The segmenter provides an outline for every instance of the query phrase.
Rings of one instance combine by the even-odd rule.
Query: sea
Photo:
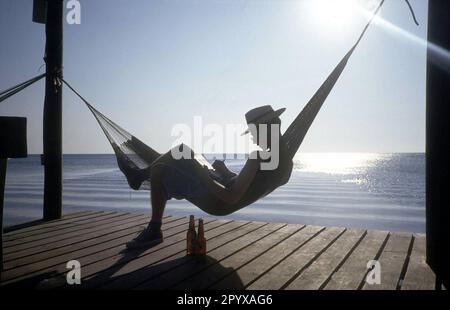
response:
[[[327,226],[336,226],[361,229],[371,229],[425,233],[425,155],[421,153],[299,153],[294,158],[294,170],[288,183],[257,202],[235,213],[224,218],[236,220],[247,220]],[[117,166],[114,154],[83,155],[64,155],[63,182],[63,214],[86,210],[100,210],[150,214],[151,208],[149,191],[135,191],[130,188]],[[27,159],[8,159],[8,166],[5,191],[4,224],[6,226],[42,218],[44,171],[39,155],[30,155]],[[167,203],[166,214],[177,216],[193,215],[197,217],[212,217],[186,201],[173,199]],[[227,155],[225,163],[231,170],[238,172],[245,164],[245,157]],[[213,161],[214,155],[207,155],[208,160]]]

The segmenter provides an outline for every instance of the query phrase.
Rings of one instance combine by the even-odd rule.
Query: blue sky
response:
[[[204,123],[228,124],[243,123],[245,111],[260,105],[271,104],[274,108],[287,107],[282,117],[282,130],[287,127],[357,38],[367,19],[355,6],[324,17],[320,10],[330,10],[313,4],[315,0],[286,1],[282,0],[209,0],[174,0],[160,1],[138,0],[101,0],[91,1],[81,0],[81,25],[64,25],[64,77],[103,113],[159,151],[166,151],[172,145],[171,128],[178,123],[193,124],[195,115],[202,115]],[[303,152],[423,152],[425,145],[425,88],[426,46],[378,23],[370,28],[326,102],[300,148]],[[44,26],[31,22],[32,0],[1,0],[0,5],[0,90],[43,72],[43,56],[45,43]],[[88,109],[65,87],[64,94],[64,153],[108,153],[113,152]],[[0,115],[28,116],[28,141],[30,153],[40,153],[42,149],[42,113],[44,90],[42,81],[0,105]],[[426,39],[427,1],[411,0],[421,26],[414,25],[404,0],[386,0],[380,17],[419,38]],[[366,7],[378,2],[371,0],[353,0]]]

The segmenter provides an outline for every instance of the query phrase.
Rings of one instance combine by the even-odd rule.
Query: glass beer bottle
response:
[[[198,234],[197,240],[198,244],[197,253],[199,255],[206,255],[206,239],[204,233],[204,224],[203,219],[199,219]]]
[[[186,253],[189,257],[190,256],[195,254],[195,245],[197,237],[197,235],[195,229],[195,223],[194,216],[192,215],[190,215],[189,226],[189,228],[187,232],[187,238],[186,236],[187,244]]]

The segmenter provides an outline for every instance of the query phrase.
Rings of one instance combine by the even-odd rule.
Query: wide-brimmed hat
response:
[[[247,124],[255,124],[255,125],[268,123],[269,121],[278,117],[287,109],[283,108],[282,108],[275,111],[270,105],[266,105],[264,106],[258,107],[251,110],[246,113],[245,116]],[[250,129],[248,129],[241,134],[244,135],[250,132]]]

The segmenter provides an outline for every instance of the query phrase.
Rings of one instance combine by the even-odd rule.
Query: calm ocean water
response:
[[[299,153],[295,159],[295,167],[289,183],[252,205],[226,218],[321,225],[399,231],[425,232],[425,154],[379,154],[357,153]],[[142,213],[150,211],[149,191],[131,191],[116,164],[114,155],[64,155],[64,213],[86,210],[111,210]],[[42,218],[43,186],[43,168],[40,164],[40,156],[32,155],[25,159],[12,159],[8,161],[8,172],[6,185],[4,218],[6,225]],[[170,200],[165,213],[175,215],[193,215],[208,217],[208,215],[186,201]],[[242,167],[244,159],[227,159],[226,164],[237,172]]]

